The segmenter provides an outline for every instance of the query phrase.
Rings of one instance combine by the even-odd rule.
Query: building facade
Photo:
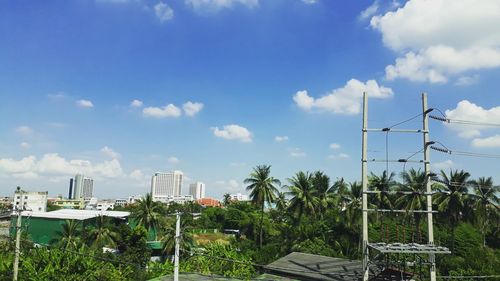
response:
[[[235,193],[237,194],[231,194],[230,197],[231,201],[249,201],[248,195],[239,193]]]
[[[38,212],[46,212],[47,206],[48,191],[41,192],[29,191],[16,191],[14,194],[13,205],[16,210],[22,207],[22,210],[26,210]]]
[[[83,198],[77,199],[70,199],[58,198],[54,200],[52,200],[52,204],[56,206],[60,207],[64,209],[84,209],[85,206]]]
[[[168,197],[180,196],[183,180],[183,173],[180,171],[172,171],[164,173],[157,172],[152,176],[151,185],[151,192],[153,200],[157,201],[168,202]]]
[[[201,182],[196,182],[189,185],[189,194],[192,195],[195,200],[202,199],[200,198],[205,198],[205,184]]]
[[[81,174],[77,174],[74,178],[70,179],[69,192],[69,199],[91,198],[93,195],[93,179],[85,176]]]

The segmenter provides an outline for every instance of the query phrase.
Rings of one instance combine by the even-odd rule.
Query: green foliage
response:
[[[236,251],[236,248],[230,245],[226,245],[218,243],[210,243],[205,248],[202,254],[195,255],[191,257],[185,262],[183,264],[182,271],[187,272],[197,272],[203,274],[213,274],[237,278],[247,279],[253,277],[256,273],[255,268],[251,265],[252,261],[250,257],[244,255]]]

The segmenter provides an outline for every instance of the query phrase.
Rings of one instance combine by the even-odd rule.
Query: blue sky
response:
[[[199,180],[207,183],[207,194],[213,196],[244,191],[243,180],[256,164],[271,164],[274,176],[284,181],[300,170],[323,170],[334,179],[360,180],[361,92],[366,91],[370,94],[369,122],[371,127],[384,127],[418,114],[421,109],[420,92],[428,92],[430,106],[439,108],[451,118],[500,123],[498,80],[500,73],[500,5],[498,1],[413,0],[409,1],[253,0],[97,0],[93,1],[6,1],[0,2],[0,119],[0,194],[9,196],[18,184],[28,190],[48,190],[51,195],[66,194],[69,178],[79,171],[95,178],[95,194],[99,197],[122,197],[148,192],[151,174],[156,171],[182,170],[189,181]],[[500,130],[496,127],[460,127],[432,121],[430,137],[455,150],[500,154]],[[469,158],[433,152],[434,169],[467,169],[474,177],[491,176],[500,183],[498,159]],[[420,149],[421,136],[390,135],[390,158],[403,158]],[[384,135],[370,135],[370,158],[385,158]],[[421,125],[418,118],[402,127],[417,128]],[[401,165],[390,165],[390,171],[401,172]],[[375,173],[380,173],[384,166],[371,165]]]

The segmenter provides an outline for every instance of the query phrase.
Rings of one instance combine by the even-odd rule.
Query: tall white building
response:
[[[13,205],[16,210],[22,206],[23,210],[28,210],[36,212],[46,212],[48,192],[47,191],[43,192],[27,191],[16,191],[14,195]]]
[[[205,184],[202,182],[196,182],[189,185],[189,194],[192,195],[195,200],[202,199],[200,198],[205,198]]]
[[[180,171],[170,171],[165,173],[157,172],[152,176],[151,185],[151,192],[153,200],[157,201],[168,202],[168,199],[174,196],[180,196],[183,180],[183,173]]]
[[[70,184],[69,191],[70,199],[91,198],[93,197],[93,179],[85,176],[81,174],[77,174],[74,178],[75,179],[70,179]]]

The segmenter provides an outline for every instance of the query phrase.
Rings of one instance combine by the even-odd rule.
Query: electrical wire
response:
[[[470,120],[456,119],[448,118],[441,110],[437,108],[432,108],[437,111],[440,112],[443,117],[442,118],[437,116],[430,115],[429,117],[436,120],[448,123],[460,124],[465,125],[487,126],[489,126],[500,127],[500,123],[496,123],[480,122]]]
[[[443,279],[479,279],[496,278],[500,278],[500,275],[480,275],[476,276],[436,276],[436,278]]]

